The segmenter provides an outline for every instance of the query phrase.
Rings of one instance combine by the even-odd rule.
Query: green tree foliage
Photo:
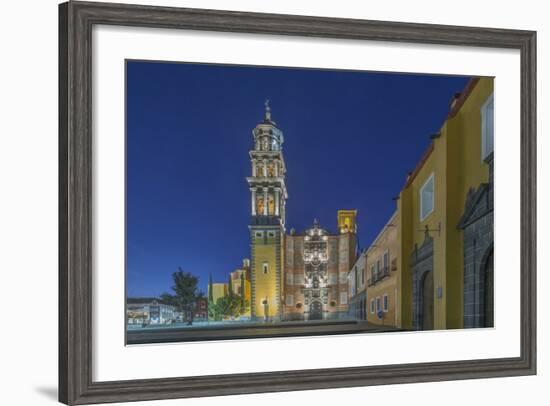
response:
[[[179,266],[178,271],[173,273],[172,276],[173,283],[172,290],[175,294],[164,293],[161,295],[161,299],[166,302],[175,306],[177,310],[183,314],[189,325],[193,323],[194,314],[197,302],[198,299],[204,297],[204,294],[198,289],[198,277],[195,276],[188,272],[184,272]]]
[[[247,305],[249,307],[248,301],[244,300],[241,296],[232,292],[222,297],[217,299],[216,303],[209,307],[209,313],[211,318],[217,321],[225,319],[237,317],[245,313]]]
[[[208,319],[216,319],[215,309],[215,305],[213,297],[213,282],[212,275],[210,272],[209,278],[208,299]]]
[[[213,285],[212,274],[210,273],[209,277],[209,281],[208,298],[209,302],[213,302]]]

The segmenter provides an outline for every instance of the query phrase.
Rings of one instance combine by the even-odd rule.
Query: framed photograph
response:
[[[59,177],[60,249],[59,400],[67,405],[524,375],[536,374],[536,187],[535,31],[449,26],[70,1],[59,7]]]

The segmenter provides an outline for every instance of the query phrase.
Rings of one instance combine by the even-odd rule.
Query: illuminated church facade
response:
[[[284,135],[272,118],[268,101],[266,101],[265,117],[253,130],[254,148],[249,152],[251,163],[251,176],[246,178],[251,196],[251,219],[249,227],[251,246],[250,277],[251,281],[251,316],[253,320],[273,321],[300,320],[321,320],[345,318],[348,313],[348,272],[355,262],[357,255],[356,210],[338,210],[338,231],[331,234],[315,220],[310,228],[298,234],[293,229],[287,235],[285,224],[286,203],[288,195],[285,183],[286,169],[283,152]]]

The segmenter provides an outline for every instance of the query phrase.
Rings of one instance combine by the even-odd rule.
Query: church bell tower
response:
[[[251,168],[252,176],[246,178],[251,194],[251,221],[249,226],[251,242],[251,312],[252,319],[267,321],[279,321],[282,317],[283,280],[284,252],[283,248],[285,231],[285,204],[288,196],[285,184],[285,174],[286,170],[282,150],[282,145],[284,141],[283,134],[272,119],[269,100],[265,100],[265,118],[252,130],[254,147],[250,152]]]

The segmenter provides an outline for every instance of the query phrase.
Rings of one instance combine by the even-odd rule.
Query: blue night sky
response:
[[[215,281],[226,282],[229,273],[241,264],[244,257],[249,257],[250,196],[245,178],[251,174],[248,151],[253,147],[252,129],[264,118],[264,99],[270,98],[273,118],[286,137],[283,148],[287,169],[287,230],[293,227],[300,232],[312,224],[315,216],[327,230],[336,231],[336,213],[338,209],[358,209],[358,237],[360,247],[367,247],[394,211],[394,200],[404,183],[407,172],[415,167],[429,143],[429,135],[439,130],[446,116],[451,96],[464,88],[469,78],[461,77],[191,64],[127,61],[127,291],[129,296],[156,296],[171,289],[171,274],[179,267],[200,277],[200,288],[206,290],[209,272]]]

